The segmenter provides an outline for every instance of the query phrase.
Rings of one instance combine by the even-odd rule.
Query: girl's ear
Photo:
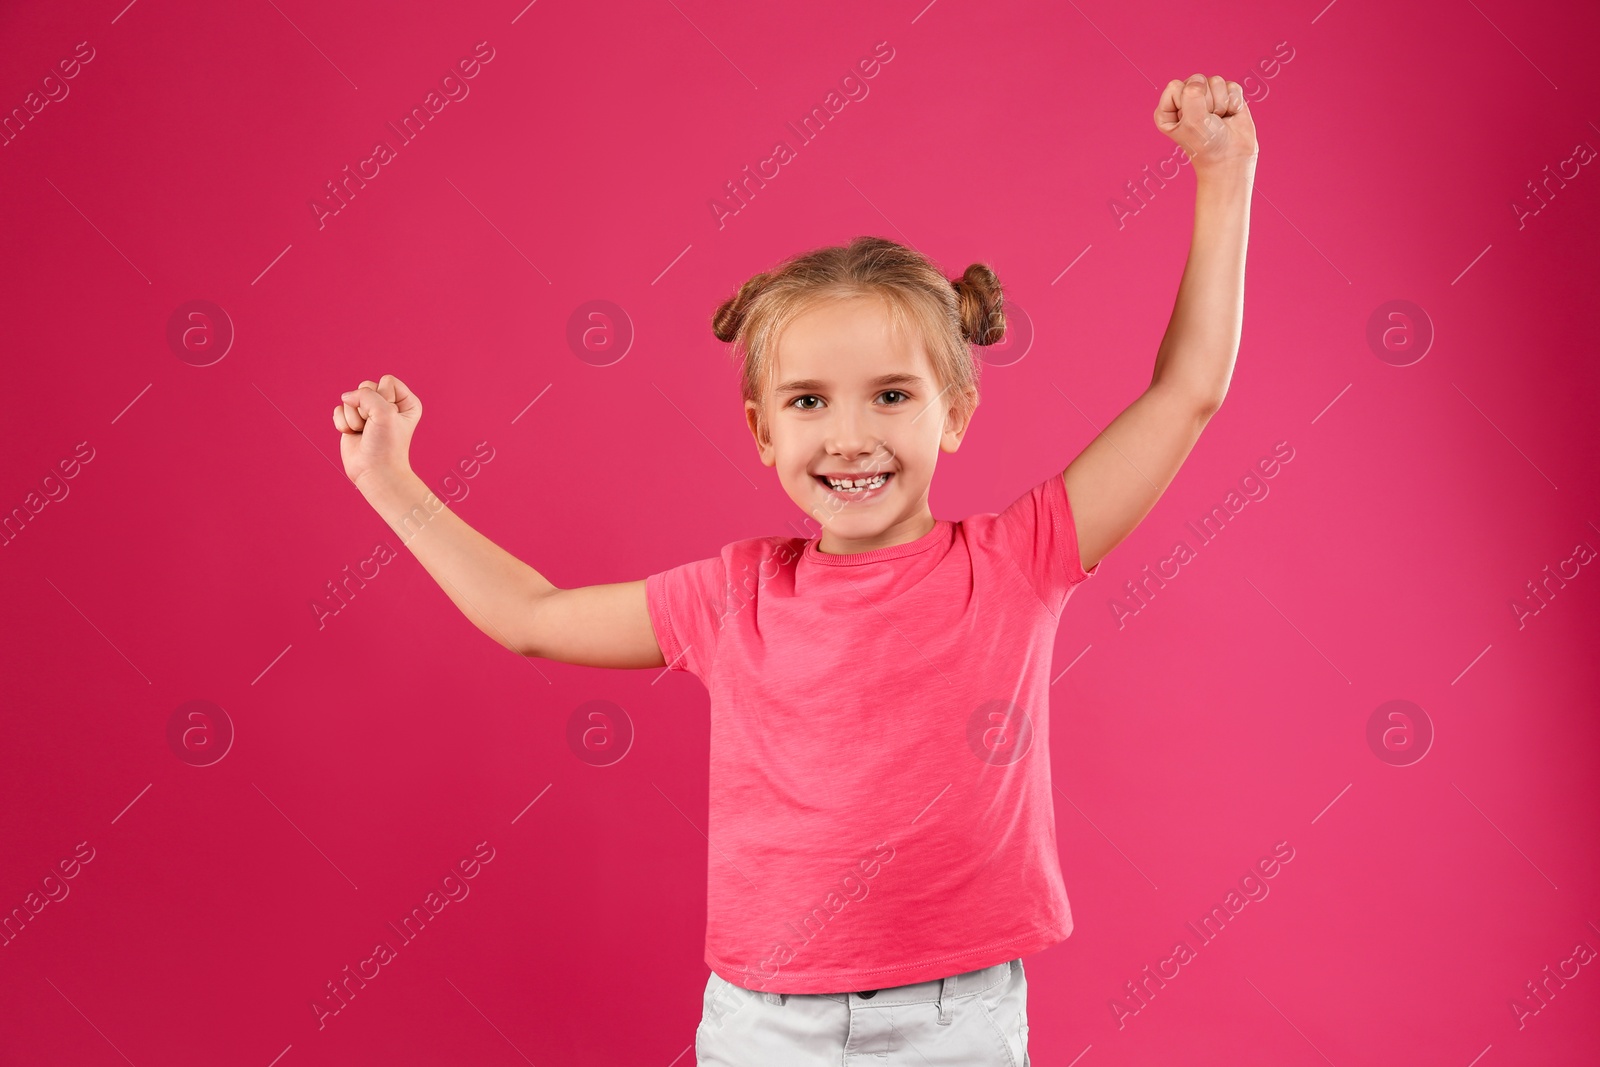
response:
[[[756,443],[763,464],[770,467],[775,465],[775,452],[770,437],[770,426],[762,426],[761,409],[756,402],[746,400],[745,409],[748,426]],[[767,432],[763,438],[763,430]]]
[[[941,442],[941,449],[948,452],[957,451],[979,403],[979,398],[977,392],[968,390],[969,402],[964,415],[956,404],[952,404],[947,411],[945,430]]]

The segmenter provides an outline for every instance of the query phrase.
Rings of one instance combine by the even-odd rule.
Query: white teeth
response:
[[[828,478],[828,482],[835,490],[848,493],[857,492],[878,488],[886,482],[888,474],[880,474],[869,478],[859,478],[852,481]]]

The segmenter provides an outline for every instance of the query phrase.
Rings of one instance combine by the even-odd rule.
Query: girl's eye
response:
[[[810,400],[821,402],[821,398],[813,394],[806,394],[790,400],[788,406],[808,411],[817,410],[816,406],[807,406],[802,402]],[[879,394],[879,396],[895,396],[902,399],[891,402],[890,406],[897,406],[905,402],[908,395],[902,391],[890,389]]]

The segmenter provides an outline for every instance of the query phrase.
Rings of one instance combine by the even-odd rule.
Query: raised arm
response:
[[[499,644],[518,654],[595,667],[624,668],[662,667],[665,663],[647,613],[644,580],[561,589],[474,529],[434,495],[420,478],[410,471],[362,480],[361,492],[467,619]]]
[[[332,417],[341,434],[341,453],[347,476],[459,609],[477,627],[501,645],[520,654],[591,666],[622,668],[660,667],[665,664],[647,611],[644,580],[562,589],[473,529],[438,498],[409,467],[409,441],[422,412],[420,399],[391,374],[342,395]]]
[[[1240,339],[1249,212],[1257,153],[1255,130],[1240,84],[1215,76],[1207,80],[1197,73],[1187,82],[1172,80],[1164,91],[1155,115],[1156,126],[1186,149],[1196,176],[1196,205],[1191,248],[1169,325],[1157,354],[1151,385],[1106,427],[1065,469],[1063,476],[1073,512],[1083,568],[1092,567],[1133,531],[1155,506],[1226,395]]]

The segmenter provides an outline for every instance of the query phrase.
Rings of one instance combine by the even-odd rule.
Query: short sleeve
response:
[[[727,571],[725,559],[719,556],[687,563],[648,576],[646,580],[647,608],[655,635],[669,669],[687,671],[707,683],[725,613]]]
[[[1076,529],[1062,472],[1058,471],[1020,497],[995,518],[998,544],[1011,555],[1051,614],[1059,616],[1074,587],[1099,570],[1100,562],[1086,572],[1082,567]]]

